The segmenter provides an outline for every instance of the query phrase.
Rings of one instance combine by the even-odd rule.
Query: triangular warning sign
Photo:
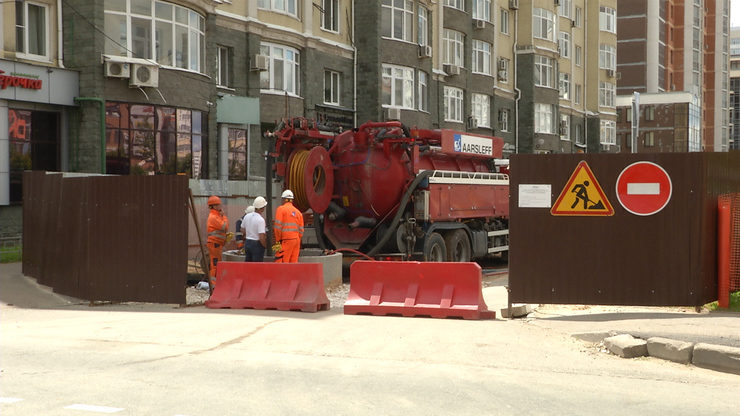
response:
[[[551,209],[551,214],[555,216],[611,216],[615,214],[612,206],[608,200],[590,168],[585,161],[581,161],[576,168]]]

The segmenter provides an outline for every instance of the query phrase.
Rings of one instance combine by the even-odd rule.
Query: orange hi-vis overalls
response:
[[[275,241],[281,243],[282,250],[275,254],[275,262],[282,263],[297,263],[300,249],[300,244],[304,231],[304,226],[303,217],[300,211],[293,205],[291,201],[284,202],[284,204],[277,208],[274,223],[274,231]]]
[[[209,284],[212,290],[216,283],[216,267],[222,256],[223,247],[226,241],[226,237],[228,226],[228,220],[226,215],[215,209],[210,209],[210,213],[207,222],[207,244],[210,260],[210,269]]]

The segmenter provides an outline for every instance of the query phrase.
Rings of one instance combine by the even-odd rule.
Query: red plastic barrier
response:
[[[355,261],[350,268],[350,293],[344,307],[344,314],[398,315],[405,316],[429,316],[435,318],[495,319],[495,312],[488,310],[482,296],[481,278],[483,273],[477,263],[455,263],[359,261]]]
[[[323,280],[323,265],[318,263],[263,263],[229,262],[218,262],[217,283],[210,299],[204,303],[208,308],[257,309],[264,310],[268,309],[313,312],[330,309],[330,303],[325,292]]]

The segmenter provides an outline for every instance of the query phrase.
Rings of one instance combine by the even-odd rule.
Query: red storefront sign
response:
[[[6,71],[0,70],[0,89],[5,89],[8,87],[18,87],[30,89],[42,89],[42,80],[38,79],[35,79],[13,75],[4,75]]]

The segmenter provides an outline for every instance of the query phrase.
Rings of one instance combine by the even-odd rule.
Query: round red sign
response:
[[[616,181],[616,194],[621,205],[632,214],[643,216],[653,215],[663,209],[668,203],[672,194],[672,182],[666,171],[660,166],[651,162],[641,161],[632,164],[623,169]]]

